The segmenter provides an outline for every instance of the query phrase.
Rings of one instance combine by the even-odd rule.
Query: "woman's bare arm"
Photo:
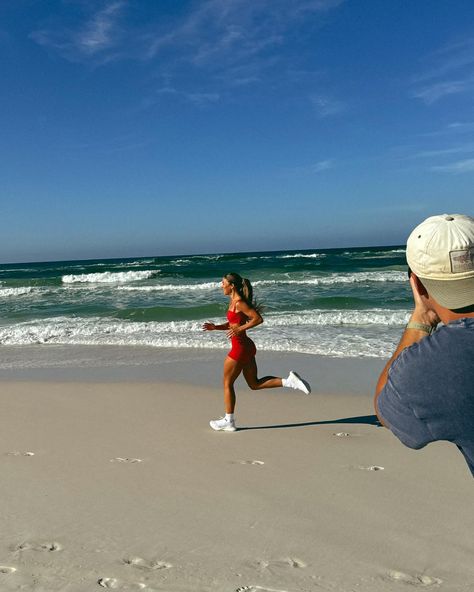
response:
[[[227,322],[223,324],[217,325],[211,322],[208,322],[204,323],[202,328],[206,331],[219,330],[228,330],[229,328],[229,323]]]

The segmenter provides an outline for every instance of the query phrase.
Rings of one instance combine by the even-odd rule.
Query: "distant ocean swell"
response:
[[[332,274],[328,276],[298,279],[290,279],[286,277],[281,277],[277,279],[257,280],[252,282],[253,286],[292,285],[310,286],[376,282],[401,282],[406,279],[406,273],[395,271],[387,271],[383,272],[369,272],[342,274]],[[132,283],[157,276],[157,272],[144,271],[144,272],[103,273],[95,274],[67,275],[62,277],[62,283],[67,284],[91,284],[90,289],[96,290],[97,284],[117,284]],[[215,290],[219,288],[221,282],[205,282],[190,284],[168,284],[117,286],[117,290],[138,291],[178,291],[185,292],[195,290]],[[30,287],[12,288],[0,288],[0,297],[17,296],[31,293],[34,289]],[[40,293],[38,288],[35,293]]]
[[[396,344],[402,327],[407,321],[412,303],[406,272],[405,251],[400,247],[315,250],[305,252],[246,253],[165,257],[149,257],[141,259],[59,262],[19,265],[0,265],[0,304],[3,313],[0,322],[0,346],[54,345],[103,345],[150,346],[158,348],[229,348],[225,332],[203,333],[201,324],[206,320],[224,322],[227,301],[220,290],[220,280],[227,271],[235,271],[252,280],[257,299],[264,304],[264,324],[250,333],[260,350],[298,352],[336,357],[388,357]]]

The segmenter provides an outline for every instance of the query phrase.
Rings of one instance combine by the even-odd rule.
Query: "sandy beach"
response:
[[[5,370],[0,385],[2,411],[1,466],[2,527],[0,537],[0,590],[84,592],[104,588],[121,590],[216,591],[400,591],[416,587],[457,592],[474,587],[472,477],[456,447],[440,442],[420,451],[408,450],[374,420],[371,393],[315,393],[309,396],[285,389],[254,393],[238,381],[238,432],[217,434],[208,427],[208,419],[219,416],[222,406],[218,375],[207,374],[210,384],[193,384],[189,373],[175,381],[147,380],[114,380],[115,367],[99,378],[83,368],[69,369],[69,379],[50,367],[48,375],[15,376]],[[348,383],[344,372],[357,362],[367,380],[368,362],[341,360],[334,382]],[[277,366],[278,356],[266,355],[263,366]],[[309,377],[316,387],[318,363]],[[216,368],[220,356],[213,354]]]
[[[0,0],[0,47],[2,56],[0,230],[0,592],[474,592],[474,417],[474,343],[471,337],[474,294],[474,1],[229,0]],[[438,441],[418,451],[406,447],[375,417],[374,392],[383,368],[406,346],[378,408],[405,441],[417,443],[445,436],[462,443],[463,453],[451,442]]]

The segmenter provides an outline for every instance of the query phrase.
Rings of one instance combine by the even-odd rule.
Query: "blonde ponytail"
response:
[[[253,289],[250,282],[247,278],[242,278],[242,294],[246,302],[252,304],[253,306]]]

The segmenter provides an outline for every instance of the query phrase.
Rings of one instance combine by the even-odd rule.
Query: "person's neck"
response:
[[[474,318],[474,313],[455,313],[451,311],[449,311],[450,314],[448,315],[449,317],[448,323],[457,320],[464,318]]]
[[[436,312],[443,323],[446,324],[464,318],[474,318],[474,312],[458,313],[441,306],[437,302],[436,305],[432,307],[435,308]]]

